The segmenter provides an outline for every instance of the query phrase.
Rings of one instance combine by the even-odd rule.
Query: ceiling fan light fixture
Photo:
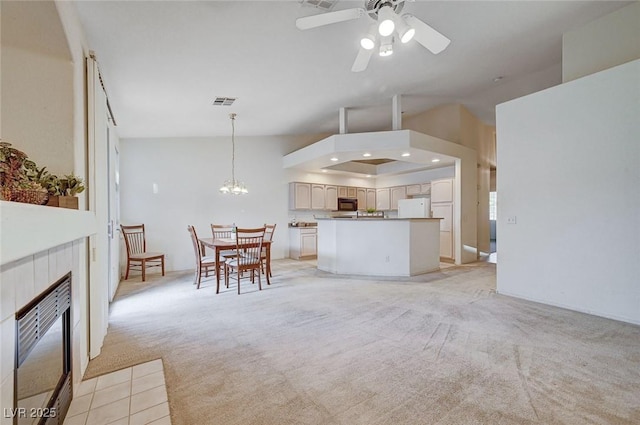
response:
[[[379,55],[383,57],[389,56],[393,54],[393,38],[391,37],[387,37],[381,41],[381,43],[379,51]]]
[[[385,5],[379,9],[378,14],[378,19],[379,23],[378,27],[378,31],[381,36],[389,36],[394,32],[395,28],[394,18],[396,15],[393,9],[389,5]]]
[[[361,39],[360,43],[361,47],[367,50],[371,50],[375,47],[376,39],[376,29],[375,31],[376,25],[372,24],[369,29],[366,35]]]
[[[400,40],[404,44],[410,41],[414,37],[415,33],[415,29],[407,24],[405,20],[401,17],[396,15],[397,17],[396,23],[396,27]]]
[[[362,38],[360,42],[361,47],[367,50],[372,50],[375,46],[375,38],[368,34]]]

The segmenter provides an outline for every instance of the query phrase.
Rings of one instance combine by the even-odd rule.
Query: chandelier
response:
[[[243,182],[239,181],[235,179],[235,122],[236,114],[232,112],[229,116],[231,120],[232,128],[231,138],[232,144],[231,179],[224,182],[223,186],[219,189],[221,193],[226,194],[235,194],[233,195],[247,194],[248,191]]]

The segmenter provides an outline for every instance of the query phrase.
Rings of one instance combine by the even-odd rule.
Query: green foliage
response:
[[[45,167],[39,168],[35,162],[29,159],[25,153],[12,147],[10,143],[0,141],[0,187],[12,188],[24,190],[46,190],[50,196],[75,196],[85,190],[85,186],[81,178],[72,174],[65,175],[61,178],[48,172]]]

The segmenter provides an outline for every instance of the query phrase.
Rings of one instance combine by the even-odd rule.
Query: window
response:
[[[496,220],[497,218],[497,197],[496,192],[490,192],[489,195],[489,216],[490,220]]]

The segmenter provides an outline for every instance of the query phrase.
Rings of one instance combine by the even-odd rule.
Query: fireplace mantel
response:
[[[97,229],[95,214],[89,211],[82,211],[13,202],[0,201],[0,265],[6,264],[51,248],[89,236],[96,233]]]

